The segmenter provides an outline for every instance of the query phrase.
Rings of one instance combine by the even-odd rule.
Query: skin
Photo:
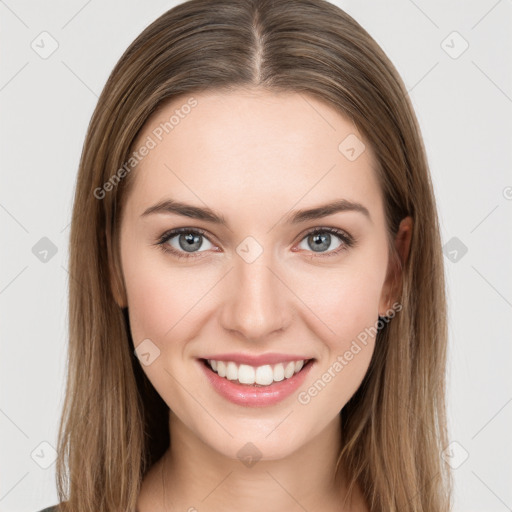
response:
[[[367,511],[357,487],[351,505],[340,506],[346,491],[345,479],[333,477],[342,434],[339,412],[358,388],[368,368],[374,347],[374,338],[306,405],[296,399],[326,372],[365,328],[374,327],[379,314],[385,315],[395,300],[393,283],[398,271],[389,260],[383,199],[375,174],[375,160],[369,146],[354,162],[346,158],[337,147],[351,133],[364,140],[353,124],[327,105],[308,95],[239,89],[235,92],[211,92],[194,95],[199,104],[136,166],[136,177],[121,219],[120,248],[127,303],[117,296],[118,305],[128,306],[134,346],[149,338],[161,353],[143,370],[170,409],[169,424],[172,446],[144,478],[138,502],[138,512],[231,510],[268,511],[338,510]],[[273,406],[251,408],[233,404],[216,393],[207,380],[195,358],[230,351],[255,354],[274,352],[298,354],[317,359],[300,390]],[[141,216],[146,209],[168,197],[200,207],[208,207],[224,216],[229,227],[179,215],[161,213]],[[340,198],[361,203],[368,209],[371,219],[356,211],[346,211],[294,225],[285,223],[292,211],[312,208]],[[167,254],[155,243],[168,230],[183,227],[204,229],[203,245],[192,254],[180,249],[179,235],[165,242],[191,258],[186,259]],[[321,252],[316,252],[307,232],[316,227],[335,227],[355,237],[356,244],[332,256],[344,242],[333,234]],[[139,147],[159,124],[166,121],[189,97],[176,98],[149,119],[134,146]],[[404,263],[409,250],[412,221],[408,218],[403,220],[394,243]],[[252,236],[264,252],[250,264],[235,251],[247,236]],[[258,463],[246,468],[236,454],[249,441],[263,454]]]

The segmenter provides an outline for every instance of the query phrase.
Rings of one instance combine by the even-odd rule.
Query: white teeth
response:
[[[237,378],[241,384],[255,384],[255,369],[250,366],[242,364],[238,367],[233,362],[229,364],[233,364],[238,373]]]
[[[274,381],[278,382],[291,377],[302,369],[305,363],[305,360],[291,361],[287,363],[280,363],[273,365],[266,365],[255,367],[249,365],[243,364],[238,365],[231,361],[226,362],[208,359],[208,365],[221,376],[233,381],[238,381],[243,384],[257,384],[263,386],[271,385]]]
[[[284,371],[284,367],[282,363],[278,363],[280,364],[275,365],[273,371],[273,380],[277,381],[281,381],[284,379],[285,375]]]
[[[217,372],[219,376],[224,377],[226,376],[226,366],[224,362],[220,361],[218,361],[217,364]]]
[[[295,363],[293,362],[289,362],[285,368],[284,371],[284,376],[285,378],[289,378],[294,374],[295,368]]]
[[[274,378],[272,366],[268,365],[264,365],[257,368],[255,374],[255,382],[261,385],[269,385],[273,382]]]
[[[238,370],[236,364],[233,362],[229,362],[227,363],[226,372],[226,378],[229,380],[237,380],[238,378]]]

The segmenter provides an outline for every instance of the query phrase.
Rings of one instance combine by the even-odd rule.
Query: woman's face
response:
[[[359,386],[367,370],[374,347],[374,331],[379,314],[389,313],[388,249],[382,196],[376,178],[373,155],[354,126],[330,107],[312,97],[296,93],[240,92],[212,93],[176,98],[149,120],[134,146],[142,160],[133,171],[135,180],[121,221],[121,257],[132,336],[143,370],[180,423],[209,447],[233,459],[247,442],[252,442],[266,460],[276,459],[291,454],[328,427]],[[203,359],[229,360],[238,357],[265,356],[251,365],[230,365],[227,378],[206,367]],[[314,360],[291,379],[283,378],[279,363],[290,372],[295,370],[288,360]],[[256,379],[275,379],[274,384],[254,386],[236,381]],[[174,208],[150,209],[165,202],[180,204],[182,215]],[[347,207],[325,213],[321,208],[333,203]],[[169,230],[186,228],[182,234],[169,234]]]

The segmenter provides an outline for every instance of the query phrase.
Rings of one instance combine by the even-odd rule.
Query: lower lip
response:
[[[204,360],[199,360],[199,363],[209,381],[217,392],[222,396],[235,404],[250,407],[261,407],[273,405],[283,400],[292,394],[303,382],[316,360],[310,360],[300,371],[290,378],[264,386],[258,387],[251,385],[240,384],[222,377],[212,370]]]

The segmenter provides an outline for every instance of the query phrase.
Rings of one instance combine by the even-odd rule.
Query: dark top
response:
[[[38,512],[56,512],[57,510],[57,505],[53,505],[55,506],[48,507]]]

